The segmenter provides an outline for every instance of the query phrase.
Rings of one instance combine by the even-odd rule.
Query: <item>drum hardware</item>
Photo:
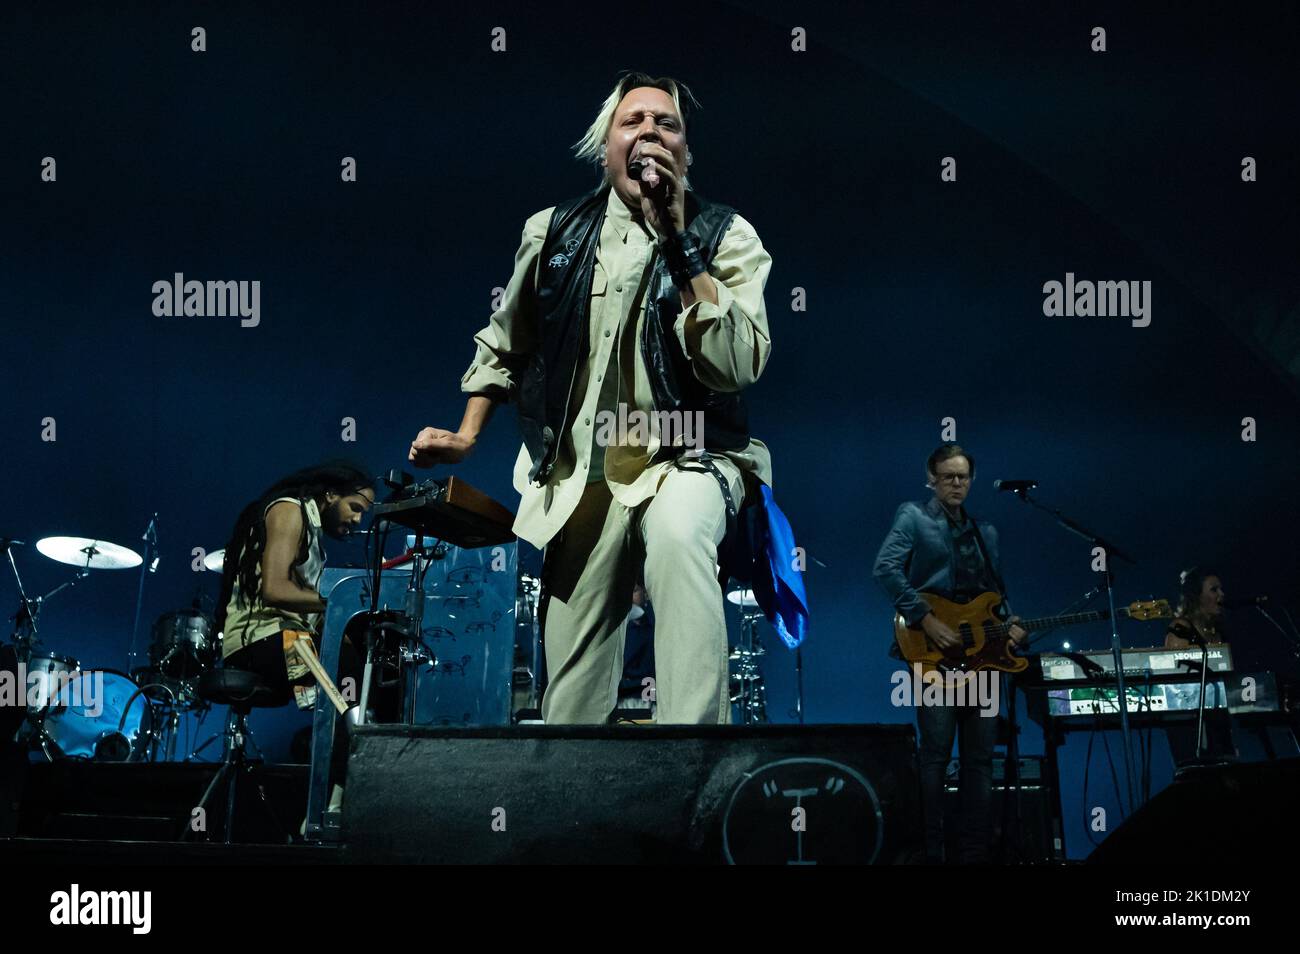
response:
[[[43,605],[63,590],[72,587],[89,576],[92,569],[123,569],[141,563],[139,555],[128,549],[109,542],[90,538],[57,536],[42,538],[36,542],[36,550],[49,559],[78,568],[73,576],[46,594],[32,599],[27,598],[11,547],[23,543],[6,537],[2,542],[20,593],[20,609],[14,614],[15,626],[12,637],[19,662],[26,665],[28,672],[42,672],[53,678],[57,674],[66,687],[80,668],[76,660],[56,654],[34,652],[40,643],[38,621]],[[49,711],[61,705],[59,693],[49,693],[49,683],[40,683],[40,706],[29,707],[28,720],[30,733],[43,747],[46,743],[44,721]]]
[[[127,666],[129,671],[136,664],[136,644],[138,639],[144,598],[145,583],[147,575],[156,572],[159,560],[157,553],[157,528],[158,514],[154,512],[141,538],[145,543],[145,555],[141,562],[141,568],[130,643],[128,650]]]
[[[148,762],[159,762],[159,751],[163,752],[161,761],[174,761],[176,736],[178,735],[181,711],[175,695],[169,686],[156,683],[147,683],[138,687],[132,699],[143,694],[147,701],[154,709],[155,716],[161,715],[161,730],[151,734],[148,750]],[[149,696],[149,690],[160,690],[165,693],[168,701],[161,702]]]
[[[208,708],[209,704],[199,696],[197,689],[198,679],[176,679],[168,677],[150,667],[143,667],[131,673],[132,678],[152,704],[158,707],[174,707],[183,712],[199,711]]]
[[[25,546],[24,541],[6,537],[0,539],[0,548],[7,558],[15,579],[20,599],[19,609],[13,615],[14,627],[12,636],[18,661],[24,662],[37,638],[36,618],[39,613],[39,602],[28,600],[13,554],[13,546]]]
[[[766,654],[759,639],[758,622],[764,615],[751,589],[736,589],[727,594],[727,601],[738,607],[740,614],[740,643],[732,652],[729,658],[736,663],[736,671],[730,679],[731,702],[738,706],[742,724],[749,725],[767,722],[765,691],[759,660]]]
[[[38,624],[40,613],[45,603],[62,591],[73,586],[90,575],[87,569],[80,569],[69,579],[44,595],[31,599],[26,596],[11,550],[8,554],[20,595],[20,606],[13,616],[14,626],[11,638],[20,662],[25,662],[40,643]]]
[[[184,761],[197,761],[201,752],[213,742],[223,740],[225,729],[214,733],[190,752]],[[199,711],[197,729],[201,731],[204,722],[210,708],[210,704],[205,703],[205,708]],[[261,754],[250,732],[248,742],[257,752],[257,756],[261,758]]]
[[[430,559],[444,559],[446,551],[444,547],[435,555],[426,552],[422,545],[423,541],[418,533],[413,547],[408,545],[412,558],[411,572],[406,593],[406,614],[409,626],[407,638],[400,642],[398,654],[402,664],[398,673],[405,674],[412,672],[412,667],[431,660],[424,652],[421,637],[425,603],[424,592],[424,576]],[[406,724],[414,725],[419,684],[418,676],[409,680],[409,691],[404,694]]]
[[[136,695],[143,695],[153,711],[153,723],[155,728],[150,732],[148,762],[174,761],[182,716],[198,715],[200,727],[211,705],[198,694],[198,677],[190,680],[176,680],[164,676],[152,669],[141,669],[131,674],[138,687]],[[197,754],[197,750],[186,754],[185,762],[192,760]]]
[[[541,579],[520,571],[516,595],[516,635],[515,662],[512,674],[512,710],[517,716],[519,712],[536,713],[540,712],[542,653],[539,613],[541,590]]]
[[[366,653],[358,708],[357,725],[370,721],[369,711],[371,690],[376,687],[386,688],[398,685],[405,685],[403,715],[408,724],[413,724],[418,683],[413,673],[416,667],[435,663],[435,655],[420,637],[418,625],[413,625],[411,616],[403,610],[381,610],[365,614],[362,622],[364,626]],[[383,677],[386,670],[394,671],[396,675],[388,680]]]
[[[26,712],[15,739],[32,747],[39,747],[50,757],[50,747],[54,742],[47,725],[47,720],[64,706],[63,693],[81,675],[80,662],[70,656],[40,651],[39,616],[45,602],[89,576],[89,569],[109,568],[129,561],[129,551],[106,542],[74,537],[49,537],[37,541],[35,548],[44,555],[59,562],[78,567],[72,577],[42,596],[33,599],[27,596],[13,553],[13,547],[24,543],[10,538],[0,539],[0,546],[7,555],[20,597],[20,605],[13,617],[15,625],[11,636],[19,672],[23,674],[23,693]]]

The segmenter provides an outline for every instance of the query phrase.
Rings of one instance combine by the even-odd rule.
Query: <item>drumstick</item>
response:
[[[346,714],[348,707],[337,688],[314,652],[314,648],[309,638],[298,637],[292,645],[299,657],[316,678],[318,683],[325,692],[340,714]]]

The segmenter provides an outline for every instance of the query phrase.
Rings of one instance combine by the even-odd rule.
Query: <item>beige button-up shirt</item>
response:
[[[541,549],[571,517],[588,482],[604,479],[618,502],[633,508],[652,496],[673,465],[671,459],[654,460],[661,450],[657,426],[642,441],[632,411],[640,411],[656,423],[650,379],[639,349],[645,294],[656,237],[637,210],[634,214],[611,187],[593,273],[586,361],[579,360],[565,427],[553,471],[546,484],[538,487],[527,480],[532,461],[524,446],[517,457],[512,482],[522,497],[514,526],[516,535]],[[736,214],[708,270],[717,285],[718,304],[699,300],[678,314],[673,327],[698,379],[713,390],[733,393],[757,381],[772,349],[762,293],[772,264],[751,224]],[[538,345],[535,297],[542,248],[554,206],[527,219],[512,275],[499,308],[475,337],[476,355],[461,381],[461,392],[486,394],[496,400],[512,400],[528,354]],[[770,454],[764,443],[753,439],[746,448],[724,456],[768,485],[772,483]],[[607,441],[622,402],[631,427]]]

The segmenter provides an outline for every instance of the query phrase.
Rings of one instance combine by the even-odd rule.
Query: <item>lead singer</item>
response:
[[[771,350],[762,292],[772,263],[751,225],[731,208],[708,202],[692,191],[685,172],[694,160],[686,143],[692,93],[675,79],[623,74],[575,150],[578,158],[600,163],[603,181],[594,191],[529,217],[502,304],[475,338],[476,354],[460,385],[470,396],[458,431],[424,428],[410,446],[409,459],[419,466],[459,462],[469,454],[498,403],[515,402],[523,440],[513,475],[521,500],[513,530],[543,551],[543,620],[548,679],[542,714],[547,724],[604,723],[614,711],[623,664],[623,623],[639,567],[655,600],[658,723],[725,724],[730,720],[726,629],[716,556],[730,522],[726,495],[738,509],[754,479],[771,484],[770,454],[764,444],[750,438],[741,391],[758,380]],[[634,417],[651,420],[650,432],[612,438],[604,422]],[[686,442],[663,426],[688,415],[697,428]]]

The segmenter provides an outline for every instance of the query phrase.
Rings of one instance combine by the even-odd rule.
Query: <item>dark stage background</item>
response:
[[[419,427],[458,425],[464,402],[457,386],[530,214],[595,186],[598,177],[569,151],[624,67],[684,78],[705,106],[689,130],[694,188],[747,216],[775,260],[765,295],[775,354],[750,399],[752,431],[773,449],[776,495],[810,554],[811,634],[804,653],[807,717],[815,722],[908,721],[912,712],[890,706],[890,606],[869,575],[872,559],[900,500],[926,497],[921,465],[949,415],[979,463],[969,509],[999,526],[1006,578],[1019,613],[1054,613],[1093,586],[1088,546],[990,485],[995,477],[1036,477],[1040,495],[1129,549],[1139,565],[1117,567],[1120,599],[1174,595],[1180,567],[1212,560],[1231,595],[1262,593],[1295,605],[1300,326],[1297,286],[1295,7],[1285,4],[1133,11],[1133,5],[702,3],[642,5],[247,4],[5,5],[0,13],[0,76],[6,123],[0,158],[0,310],[4,323],[5,410],[0,425],[6,491],[0,533],[29,541],[17,554],[31,592],[47,592],[69,575],[30,546],[47,534],[93,535],[134,547],[157,510],[163,561],[148,585],[144,622],[217,590],[218,576],[190,571],[192,547],[220,548],[241,505],[279,474],[322,457],[353,456],[377,472],[400,465]],[[46,646],[95,667],[125,669],[138,575],[102,572],[48,604],[41,623]],[[1080,279],[1152,281],[1153,322],[1143,329],[1117,318],[1044,318],[1042,285],[1070,271]],[[262,281],[261,326],[241,329],[236,318],[155,318],[151,285],[180,271],[189,279]],[[1082,738],[1065,751],[1063,787],[1070,854],[1087,853],[1083,810],[1100,804],[1119,817],[1099,743],[1085,796]],[[459,473],[508,504],[518,436],[507,411]],[[1234,650],[1244,667],[1286,668],[1280,635],[1239,612]],[[791,720],[794,662],[773,636],[766,670],[773,718]],[[277,758],[301,715],[259,713],[259,740]],[[1123,625],[1126,645],[1159,644],[1162,625]],[[1157,733],[1152,772],[1157,788],[1170,779],[1169,755]],[[1071,630],[1074,646],[1103,647],[1105,626]],[[1022,719],[1024,751],[1040,751],[1038,727]],[[1107,28],[1108,53],[1090,52],[1092,27]],[[356,157],[359,182],[340,182],[342,157]],[[941,157],[957,158],[958,181],[940,182]],[[191,27],[206,27],[208,52],[190,51]],[[1242,156],[1258,160],[1259,182],[1241,181]],[[42,157],[57,158],[58,182],[40,181]],[[807,28],[807,52],[791,52],[791,28]],[[0,598],[10,608],[18,599],[6,568]],[[507,29],[507,52],[490,51],[495,26]],[[332,545],[331,562],[359,555],[359,547]],[[340,440],[344,416],[356,419],[356,443]],[[1242,418],[1257,420],[1258,441],[1242,441]],[[806,289],[807,311],[791,311],[793,288]],[[57,441],[41,440],[44,417],[57,420]]]

